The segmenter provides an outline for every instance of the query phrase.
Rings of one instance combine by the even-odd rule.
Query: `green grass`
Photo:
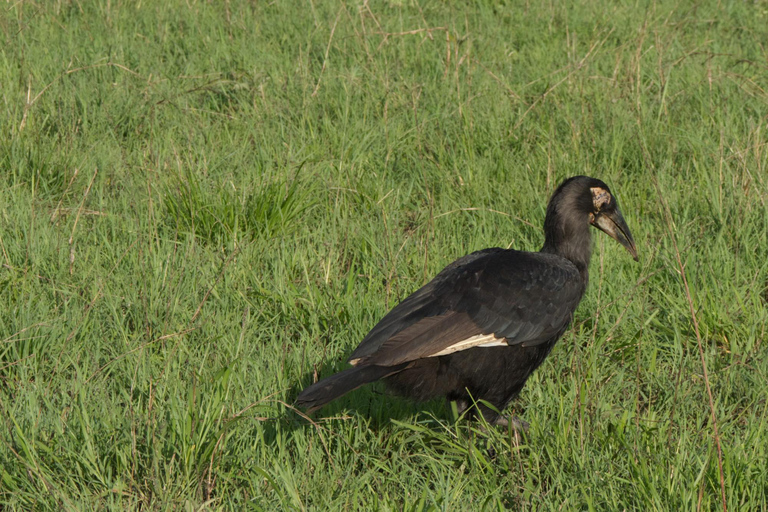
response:
[[[718,456],[698,345],[672,237],[678,245],[700,331],[719,434],[728,511],[768,509],[768,191],[768,5],[764,1],[685,4],[674,2],[244,2],[94,2],[6,2],[0,8],[0,506],[6,510],[152,509],[357,510],[722,510]],[[309,424],[289,407],[299,390],[315,378],[343,368],[345,358],[384,313],[456,257],[491,245],[537,250],[547,197],[560,180],[579,173],[603,178],[617,194],[642,256],[638,265],[608,237],[596,237],[590,287],[572,326],[512,407],[532,424],[529,439],[459,421],[442,402],[417,405],[383,394],[381,385],[367,386],[328,406]]]

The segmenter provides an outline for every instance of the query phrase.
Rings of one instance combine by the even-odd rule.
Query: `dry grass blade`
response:
[[[315,97],[318,93],[322,77],[325,71],[327,66],[330,49],[339,18],[342,12],[343,8],[340,8],[338,12],[335,20],[332,26],[328,42],[325,52],[323,63],[318,78],[316,85],[310,97]]]
[[[517,509],[724,510],[764,510],[768,503],[768,350],[768,228],[766,12],[751,3],[612,2],[318,2],[12,2],[3,10],[0,110],[0,392],[0,508],[9,510],[234,508],[350,510]],[[595,233],[594,278],[570,329],[513,405],[532,425],[531,436],[518,447],[513,434],[449,420],[440,400],[421,405],[379,394],[379,384],[358,390],[309,419],[288,410],[298,386],[337,365],[390,308],[458,257],[491,246],[535,251],[540,246],[548,193],[564,178],[578,173],[602,178],[617,195],[644,258],[640,268],[607,238]],[[663,213],[643,151],[665,165],[656,175],[670,209]],[[713,398],[706,399],[692,321],[697,325]],[[673,214],[675,250],[663,225],[669,210]]]
[[[708,374],[707,366],[696,311],[686,275],[686,270],[677,244],[671,212],[662,192],[655,173],[652,173],[653,180],[657,193],[659,201],[664,210],[667,230],[675,251],[675,256],[678,266],[678,270],[681,276],[690,313],[696,336],[703,374],[703,378],[708,398],[714,439],[717,451],[719,476],[723,511],[727,512],[727,504],[722,449],[714,401]]]

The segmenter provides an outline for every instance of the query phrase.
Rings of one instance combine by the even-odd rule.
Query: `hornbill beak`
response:
[[[631,255],[635,261],[639,261],[637,250],[633,239],[629,229],[619,209],[617,208],[609,212],[599,212],[592,215],[591,224],[610,236],[624,246]]]

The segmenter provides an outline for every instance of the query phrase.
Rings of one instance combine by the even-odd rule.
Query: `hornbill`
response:
[[[591,177],[577,176],[565,180],[555,191],[548,204],[544,223],[545,243],[539,252],[525,252],[512,249],[490,248],[474,252],[451,263],[432,280],[394,307],[365,337],[348,359],[352,367],[323,379],[303,390],[295,402],[310,412],[362,385],[381,379],[396,393],[419,401],[442,396],[456,403],[461,413],[472,407],[470,414],[481,413],[489,423],[508,425],[508,420],[499,414],[520,392],[529,376],[544,360],[568,327],[588,284],[588,268],[592,250],[590,226],[594,226],[618,241],[638,261],[636,246],[614,196],[604,182]],[[526,422],[513,418],[515,426],[527,428]]]

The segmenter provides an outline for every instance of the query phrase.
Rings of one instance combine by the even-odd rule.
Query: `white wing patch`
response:
[[[426,357],[434,357],[441,356],[475,347],[488,347],[509,346],[505,338],[499,338],[492,334],[480,334],[458,342],[436,353],[432,354]]]

